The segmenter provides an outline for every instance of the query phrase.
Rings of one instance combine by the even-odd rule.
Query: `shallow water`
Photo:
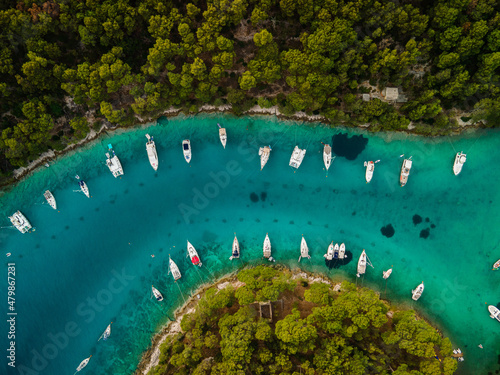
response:
[[[498,235],[500,171],[490,164],[498,155],[499,131],[481,131],[452,138],[429,139],[401,134],[371,134],[292,122],[281,122],[272,117],[234,117],[215,115],[163,119],[153,125],[113,133],[41,169],[0,197],[2,226],[11,224],[6,217],[19,208],[36,228],[35,232],[23,235],[13,229],[0,230],[1,249],[13,255],[4,262],[5,281],[8,261],[16,264],[16,371],[7,366],[5,355],[1,362],[7,373],[54,374],[71,373],[86,356],[94,355],[84,372],[95,374],[132,374],[152,336],[199,285],[249,264],[261,264],[263,238],[269,232],[273,255],[281,264],[326,274],[380,290],[388,299],[411,307],[438,324],[464,352],[466,360],[458,366],[461,374],[495,372],[500,351],[499,323],[489,318],[486,305],[500,302],[499,272],[491,272],[491,266],[500,256]],[[321,141],[330,142],[339,133],[364,136],[342,151],[347,157],[337,157],[327,174],[323,167]],[[354,260],[326,267],[323,256],[330,242],[344,242]],[[121,161],[126,174],[116,180],[105,166],[105,153],[110,141]],[[145,152],[146,132],[154,136],[160,160],[156,174],[150,166]],[[401,189],[398,178],[402,160],[399,155],[413,156],[414,161],[408,184]],[[364,248],[373,264],[363,278],[355,279],[357,259]],[[298,171],[287,166],[294,145],[308,149],[305,158]],[[186,239],[197,248],[204,266],[200,269],[191,265],[186,255]],[[455,152],[466,151],[468,159],[460,176],[451,173]],[[371,184],[365,184],[363,161],[380,159]],[[272,150],[268,164],[260,171],[258,147],[271,144]],[[169,253],[177,263],[183,276],[176,284],[168,273]],[[297,262],[302,233],[308,242],[312,259]],[[242,250],[242,259],[229,261],[234,233],[238,236]],[[190,164],[185,163],[180,142],[189,137],[194,155]],[[44,204],[43,192],[48,188],[55,194],[59,212]],[[91,200],[80,193],[74,175],[79,174],[89,185]],[[218,139],[217,121],[225,125],[229,137],[225,150]],[[424,280],[425,292],[418,302],[411,301],[411,290]],[[166,298],[161,304],[150,298],[152,283]],[[3,314],[7,314],[6,282],[0,292]],[[112,320],[112,335],[107,341],[97,340]],[[391,224],[395,235],[386,238],[380,229]],[[394,270],[386,285],[381,272],[393,266]],[[3,324],[0,333],[7,350],[7,326]],[[346,139],[341,135],[333,140],[345,146]],[[423,221],[414,225],[414,215],[420,215]]]

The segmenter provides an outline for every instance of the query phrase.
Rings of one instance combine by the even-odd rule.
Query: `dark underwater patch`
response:
[[[417,214],[416,213],[413,217],[413,221],[414,225],[416,225],[420,224],[423,220],[421,216]]]
[[[258,195],[254,192],[253,191],[250,195],[250,197],[251,201],[255,203],[259,201],[259,199]]]
[[[395,231],[392,225],[393,224],[389,224],[381,228],[381,233],[388,238],[392,237],[395,233]]]
[[[429,237],[430,233],[430,228],[427,228],[423,230],[420,233],[420,238],[428,239],[427,238]]]
[[[263,202],[265,201],[267,197],[267,193],[265,192],[261,192],[260,198]]]
[[[368,142],[368,139],[361,135],[354,135],[350,137],[345,133],[340,133],[333,136],[332,141],[332,150],[337,156],[344,157],[348,160],[355,160],[360,153],[364,150]]]
[[[335,269],[339,269],[339,268],[349,264],[352,260],[353,259],[353,255],[351,251],[346,251],[345,254],[345,258],[343,259],[335,259],[329,260],[331,261],[325,259],[325,265],[330,269],[334,268]]]

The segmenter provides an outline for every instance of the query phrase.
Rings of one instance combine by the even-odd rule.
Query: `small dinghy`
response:
[[[219,134],[220,140],[225,150],[227,139],[226,129],[220,126],[222,125],[218,124],[217,124],[219,128]]]
[[[462,152],[458,153],[457,152],[455,159],[453,167],[453,171],[455,175],[458,175],[461,171],[463,166],[466,161],[466,154],[465,154]]]
[[[44,194],[44,196],[47,201],[51,207],[55,210],[57,209],[57,206],[55,198],[52,193],[48,190],[46,190]]]
[[[329,246],[327,250],[327,253],[323,256],[327,259],[325,260],[331,261],[333,259],[334,255],[334,247],[333,240],[332,242]]]
[[[171,272],[173,279],[174,277],[174,281],[176,281],[181,278],[181,274],[178,267],[174,261],[170,258],[170,254],[169,257],[169,269],[168,273],[170,274]]]
[[[325,167],[328,172],[329,167],[330,168],[332,160],[332,153],[331,146],[322,142],[320,142],[324,145],[323,154],[323,158]],[[335,158],[334,156],[333,160]]]
[[[383,272],[383,277],[384,279],[388,279],[392,273],[392,268],[388,269],[388,270]]]
[[[77,368],[75,374],[80,371],[84,368],[86,367],[89,362],[89,361],[92,356],[91,354],[91,356],[82,361],[78,367]]]
[[[80,180],[80,178],[77,174],[75,177],[78,181],[79,186],[81,191],[89,198],[90,198],[90,195],[88,187],[86,183],[82,180]]]
[[[187,242],[187,247],[188,255],[190,258],[193,265],[197,265],[201,268],[202,264],[199,257],[197,252],[193,245],[188,241]]]
[[[145,135],[148,140],[146,144],[146,148],[149,161],[152,167],[156,172],[158,168],[158,157],[154,140],[152,139],[154,138],[147,134]]]
[[[488,308],[489,314],[490,312],[490,317],[493,319],[495,319],[500,322],[500,310],[496,307],[492,305],[489,305]]]
[[[264,147],[260,147],[259,149],[259,153],[261,165],[261,171],[269,160],[270,153],[272,150],[270,146],[266,146]]]
[[[493,266],[493,271],[495,271],[499,269],[500,267],[500,259],[496,261]]]
[[[263,254],[264,258],[270,259],[271,255],[271,243],[268,234],[266,234],[266,235],[263,246]]]
[[[297,146],[295,146],[290,159],[289,165],[297,169],[299,168],[304,158],[306,153],[306,149],[301,149]]]
[[[105,341],[109,338],[109,337],[111,333],[111,324],[114,322],[111,322],[107,327],[103,334],[100,337],[98,341],[102,338],[104,342]]]
[[[366,270],[366,266],[369,265],[373,268],[373,266],[370,261],[364,249],[363,251],[359,258],[357,268],[357,277],[359,277],[364,274],[365,274]]]
[[[240,250],[239,243],[237,239],[236,234],[233,241],[232,250],[232,256],[228,259],[232,260],[233,259],[238,259],[240,256]]]
[[[187,163],[190,163],[191,159],[191,151],[190,140],[183,140],[182,144],[183,150],[183,154]]]
[[[344,259],[345,257],[345,243],[341,243],[341,246],[340,244],[338,255],[339,259]]]
[[[416,289],[412,290],[412,299],[415,301],[417,301],[421,296],[424,290],[424,284],[422,281],[422,283],[418,285]]]
[[[157,300],[158,301],[162,301],[163,299],[163,297],[161,293],[153,286],[152,287],[152,293]]]
[[[301,259],[302,258],[306,258],[310,259],[311,257],[310,258],[308,247],[304,237],[302,237],[300,251],[300,256],[298,260],[299,263]]]

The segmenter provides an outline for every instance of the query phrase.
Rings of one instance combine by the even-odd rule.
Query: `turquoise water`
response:
[[[249,264],[261,264],[263,238],[269,233],[274,257],[282,264],[324,273],[341,281],[345,279],[377,289],[390,300],[408,305],[438,324],[465,353],[465,362],[459,365],[461,375],[498,370],[497,358],[500,353],[499,323],[489,318],[486,303],[496,305],[500,300],[499,272],[491,272],[491,266],[500,256],[498,233],[500,205],[499,192],[500,172],[493,163],[498,157],[499,131],[480,131],[459,137],[431,139],[400,134],[368,134],[349,130],[349,135],[362,134],[370,140],[360,155],[353,161],[338,156],[327,175],[323,165],[321,141],[328,142],[341,130],[292,122],[281,122],[272,117],[235,118],[221,115],[204,115],[160,120],[158,124],[112,133],[62,158],[19,183],[0,198],[2,226],[11,224],[6,217],[19,208],[37,229],[25,236],[10,228],[0,230],[1,250],[13,254],[4,261],[3,279],[7,280],[7,262],[16,263],[16,369],[7,366],[5,355],[1,361],[8,374],[53,374],[72,373],[84,358],[94,355],[84,372],[92,374],[132,374],[155,332],[173,316],[174,309],[200,285]],[[323,256],[330,242],[344,242],[355,259],[335,269],[326,268]],[[126,173],[115,180],[104,163],[106,147],[111,141]],[[154,136],[160,161],[156,174],[150,166],[145,151],[146,132]],[[398,180],[402,154],[413,156],[414,162],[408,184],[402,189]],[[305,159],[297,172],[287,166],[294,144],[307,148]],[[365,277],[356,280],[356,262],[364,248],[375,268],[368,268]],[[200,269],[191,265],[186,255],[186,239],[197,248],[204,266]],[[462,173],[455,177],[451,171],[456,150],[469,154]],[[380,159],[371,184],[365,184],[363,161]],[[270,144],[273,150],[268,163],[261,172],[257,148]],[[177,263],[183,276],[177,283],[167,274],[169,253]],[[297,264],[302,233],[307,240],[312,258]],[[184,161],[180,142],[186,138],[191,139],[193,154],[191,165]],[[43,203],[43,193],[48,187],[56,197],[60,213]],[[242,248],[242,259],[229,261],[234,232]],[[224,151],[218,138],[217,121],[226,125],[229,143]],[[79,174],[88,184],[92,199],[78,192],[74,174]],[[411,301],[411,290],[424,280],[425,292],[418,302]],[[152,283],[166,298],[161,304],[149,298]],[[6,280],[0,291],[1,311],[7,316]],[[97,341],[109,322],[113,321],[111,337],[106,341]],[[386,238],[379,230],[390,223],[395,229],[394,237]],[[386,285],[381,272],[393,266],[394,270]],[[0,335],[7,350],[7,325],[2,325]],[[417,226],[411,220],[416,213],[424,219]],[[421,231],[429,228],[429,238],[420,238]]]

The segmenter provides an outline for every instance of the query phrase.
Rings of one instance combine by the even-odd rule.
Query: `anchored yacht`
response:
[[[78,372],[82,370],[82,369],[86,367],[89,362],[89,361],[92,356],[91,354],[91,356],[82,361],[78,367],[77,366],[76,372]]]
[[[187,163],[190,163],[191,159],[191,151],[190,140],[183,140],[182,145],[183,150],[183,154]]]
[[[48,190],[47,189],[44,193],[44,196],[47,201],[52,208],[56,210],[57,208],[57,206],[55,198],[52,193]]]
[[[181,274],[178,267],[174,261],[169,257],[169,272],[167,273],[172,273],[172,275],[174,279],[174,281],[176,281],[181,278]]]
[[[331,146],[328,144],[326,144],[322,143],[324,144],[323,157],[325,167],[328,172],[329,167],[331,166],[332,158]]]
[[[372,161],[365,161],[364,164],[365,168],[366,166],[365,178],[367,183],[369,183],[371,180],[373,176],[375,163]]]
[[[329,246],[327,250],[327,253],[323,256],[327,259],[325,260],[331,261],[333,259],[334,255],[334,247],[333,240],[332,242]],[[338,245],[337,246],[338,248]]]
[[[466,154],[465,154],[462,152],[458,153],[457,152],[455,159],[453,167],[453,171],[455,175],[458,175],[461,171],[463,166],[466,161]]]
[[[359,277],[366,272],[366,266],[369,265],[373,268],[373,266],[370,261],[366,254],[365,250],[364,249],[362,253],[360,256],[358,261],[357,272],[357,277]]]
[[[341,246],[340,244],[338,255],[339,259],[344,259],[345,257],[345,243],[341,243]]]
[[[147,156],[148,154],[149,161],[152,167],[155,171],[158,169],[158,157],[155,144],[153,137],[146,133],[146,137],[148,140],[146,144]]]
[[[303,160],[306,153],[306,149],[301,149],[297,146],[296,145],[291,156],[290,160],[289,165],[297,169],[299,168]]]
[[[270,146],[266,146],[264,147],[260,147],[259,149],[259,153],[261,165],[261,171],[269,160],[270,153],[272,150]]]
[[[300,251],[300,256],[298,262],[300,262],[301,258],[306,258],[310,259],[311,257],[310,258],[308,247],[304,237],[302,237]]]
[[[32,229],[32,225],[30,223],[22,213],[18,210],[12,216],[8,216],[11,222],[15,227],[17,229],[23,234],[28,232]]]
[[[200,267],[202,266],[202,262],[201,262],[198,254],[196,250],[192,244],[188,241],[187,242],[187,247],[188,255],[190,258],[193,265],[197,265]]]
[[[488,308],[489,314],[490,312],[490,317],[493,319],[495,319],[500,322],[500,310],[496,307],[492,305],[489,305]]]
[[[233,241],[232,250],[232,256],[228,259],[232,260],[233,259],[238,259],[240,255],[240,250],[239,243],[237,239],[236,234]]]
[[[384,279],[388,279],[392,273],[392,268],[388,269],[388,270],[383,272],[383,277]]]
[[[220,140],[225,150],[227,139],[226,129],[220,126],[222,125],[218,124],[217,124],[219,128],[219,134]]]
[[[152,287],[152,292],[154,296],[157,300],[158,301],[162,301],[163,299],[163,297],[161,293],[153,286]]]
[[[271,243],[268,234],[266,234],[266,235],[263,246],[263,254],[264,258],[268,258],[268,260],[271,256]]]
[[[108,144],[108,150],[109,152],[105,154],[107,158],[106,163],[111,172],[115,178],[124,174],[122,166],[120,162],[113,149],[111,144]],[[114,156],[110,157],[110,152]]]
[[[500,267],[500,259],[496,261],[493,266],[493,270],[495,271],[499,269]]]
[[[416,289],[412,290],[412,299],[416,301],[420,298],[424,290],[424,284],[423,282],[417,286]]]
[[[401,170],[400,177],[400,184],[402,187],[406,185],[410,172],[412,166],[412,162],[411,157],[408,159],[404,159]]]

